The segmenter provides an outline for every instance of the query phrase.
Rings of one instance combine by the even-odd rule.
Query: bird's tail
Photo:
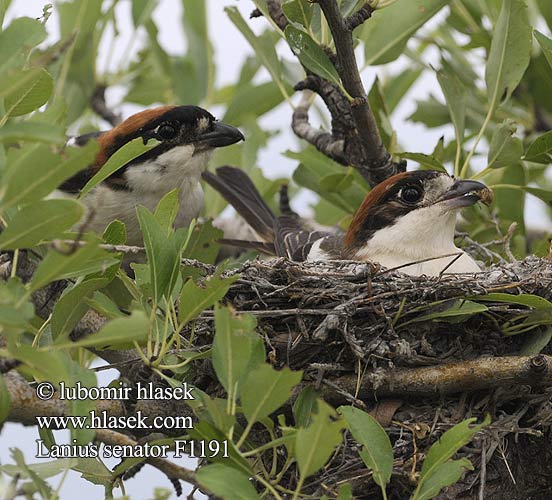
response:
[[[276,217],[261,196],[259,192],[247,174],[238,168],[227,166],[216,168],[216,174],[209,172],[204,172],[202,176],[205,181],[225,198],[236,210],[254,230],[264,242],[271,244],[275,241],[275,228]]]

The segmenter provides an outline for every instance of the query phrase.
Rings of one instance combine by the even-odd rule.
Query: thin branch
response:
[[[91,98],[90,104],[93,111],[99,116],[113,127],[117,126],[123,120],[120,114],[113,113],[109,108],[106,103],[105,96],[106,86],[102,85],[98,85],[95,90]]]
[[[156,468],[163,473],[170,479],[179,479],[199,488],[200,486],[193,471],[184,467],[178,465],[164,458],[147,458],[145,462]],[[138,442],[121,433],[106,429],[98,429],[96,432],[96,439],[102,443],[114,446],[130,446],[135,447],[140,445]]]
[[[348,164],[344,156],[344,141],[336,139],[332,134],[312,127],[309,122],[309,110],[311,103],[312,91],[304,91],[301,100],[293,112],[292,123],[292,128],[296,135],[301,138],[312,144],[320,151],[327,156],[341,163]]]
[[[347,20],[344,19],[335,0],[318,0],[332,34],[336,49],[338,62],[337,69],[346,91],[353,97],[352,110],[358,134],[363,145],[367,163],[359,168],[372,186],[396,173],[396,167],[385,147],[378,129],[377,123],[368,103],[367,96],[359,72],[354,50],[352,30],[371,15],[371,9],[367,3],[358,11],[350,16]]]
[[[98,247],[109,252],[131,254],[145,253],[145,248],[138,246],[121,245],[103,244],[99,244]],[[81,240],[52,240],[50,244],[54,249],[62,253],[65,252],[64,246],[68,245],[73,246],[76,248],[86,246],[88,242]],[[194,259],[181,258],[181,265],[198,268],[212,274],[217,267]]]
[[[307,76],[295,86],[295,90],[310,90],[315,92],[323,99],[331,116],[331,134],[320,131],[312,127],[308,121],[308,107],[302,102],[293,114],[292,127],[297,136],[307,141],[324,154],[341,164],[355,166],[372,186],[391,175],[401,170],[401,166],[394,164],[384,147],[374,118],[368,105],[356,64],[353,51],[353,74],[357,74],[357,80],[362,89],[360,93],[348,92],[353,96],[357,95],[362,96],[351,103],[338,86],[322,78],[303,66]],[[371,7],[366,4],[345,20],[340,18],[350,39],[352,52],[352,36],[349,31],[364,22],[371,14]],[[272,20],[283,32],[289,23],[282,10],[281,0],[267,0],[267,9]],[[330,57],[338,69],[343,66],[338,54]],[[374,130],[375,134],[370,135],[369,130]],[[348,64],[346,70],[350,71]],[[364,140],[369,136],[369,140]]]
[[[345,27],[348,31],[352,32],[355,28],[359,26],[369,19],[372,15],[374,11],[373,7],[368,3],[364,3],[357,11],[346,18],[344,20]]]
[[[287,19],[282,10],[281,0],[267,0],[267,8],[270,16],[277,26],[283,31],[284,31],[288,24]]]

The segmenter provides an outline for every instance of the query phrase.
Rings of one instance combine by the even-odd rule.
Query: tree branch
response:
[[[397,172],[397,167],[393,162],[383,143],[375,118],[370,108],[365,90],[359,73],[355,55],[352,34],[352,30],[370,17],[372,10],[368,4],[364,4],[359,11],[344,19],[335,0],[317,0],[324,14],[334,40],[338,60],[337,69],[345,89],[353,98],[352,111],[359,137],[364,149],[366,159],[366,163],[360,166],[360,170],[369,182],[373,186]]]
[[[373,12],[374,12],[374,8],[367,3],[365,3],[354,13],[344,19],[344,24],[346,29],[351,32],[355,30],[354,29],[362,24],[371,17]]]
[[[535,356],[488,357],[456,363],[452,363],[435,366],[409,369],[379,369],[366,375],[357,394],[358,378],[356,374],[344,376],[331,381],[344,392],[355,394],[361,399],[371,399],[375,397],[387,396],[396,397],[434,396],[479,390],[485,390],[516,385],[546,386],[552,384],[552,356],[539,354]],[[328,387],[322,391],[331,401],[336,399],[335,389]]]
[[[117,126],[122,120],[121,115],[112,112],[107,105],[105,99],[106,85],[98,85],[95,90],[91,98],[90,104],[93,111],[99,116],[106,121],[113,127]]]
[[[344,141],[336,139],[331,133],[324,132],[311,126],[309,122],[309,116],[308,114],[311,103],[310,97],[313,94],[309,91],[305,91],[300,102],[293,112],[292,121],[292,128],[296,135],[301,138],[312,144],[320,151],[327,156],[343,164],[348,164],[344,155]]]

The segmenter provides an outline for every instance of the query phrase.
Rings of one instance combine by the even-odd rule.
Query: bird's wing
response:
[[[274,245],[278,256],[284,256],[295,261],[305,261],[314,242],[329,235],[330,233],[319,231],[311,231],[305,228],[300,222],[299,218],[295,216],[280,216],[275,223],[275,230],[276,236]]]

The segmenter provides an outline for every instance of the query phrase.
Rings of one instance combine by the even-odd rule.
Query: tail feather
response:
[[[276,219],[275,215],[263,199],[257,189],[248,176],[238,168],[227,166],[216,168],[216,175],[209,172],[203,172],[203,179],[224,197],[246,221],[265,242],[273,243],[275,239],[274,227]]]
[[[265,254],[275,256],[276,252],[274,244],[265,242],[257,241],[253,241],[233,239],[224,239],[217,240],[222,244],[240,248],[249,249],[253,249]]]

